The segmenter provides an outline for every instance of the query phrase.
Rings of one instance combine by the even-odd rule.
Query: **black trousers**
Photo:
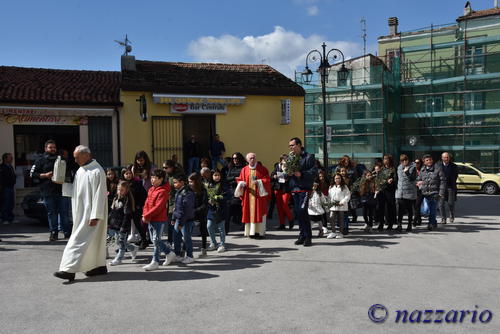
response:
[[[397,217],[398,222],[398,226],[402,225],[403,217],[406,212],[408,216],[408,227],[411,228],[413,216],[413,212],[415,203],[415,200],[405,199],[399,199],[397,200],[398,206],[398,219]]]
[[[375,219],[376,205],[375,203],[369,203],[367,202],[362,204],[363,214],[364,221],[368,226],[372,227]]]
[[[393,191],[385,190],[384,193],[385,207],[386,221],[389,227],[392,227],[396,222],[396,218],[397,213],[396,206],[395,192]]]
[[[417,193],[417,198],[415,202],[414,203],[414,217],[413,222],[417,224],[419,224],[422,222],[421,213],[421,207],[423,200],[423,196],[420,190],[418,190]]]

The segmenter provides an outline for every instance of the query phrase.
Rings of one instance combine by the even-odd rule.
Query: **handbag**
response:
[[[424,197],[422,202],[420,210],[422,216],[429,216],[430,212],[430,209],[429,204],[427,198]]]

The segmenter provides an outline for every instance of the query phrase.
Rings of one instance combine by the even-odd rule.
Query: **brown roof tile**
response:
[[[461,16],[457,18],[457,21],[461,21],[466,20],[477,18],[490,16],[495,15],[499,15],[500,13],[500,8],[492,8],[490,9],[474,11],[470,14],[465,16]]]
[[[73,105],[77,104],[94,105],[112,105],[116,106],[121,105],[119,97],[120,72],[104,71],[92,71],[70,70],[47,69],[4,66],[0,66],[0,102],[21,103],[64,104]]]
[[[217,64],[219,63],[191,63],[146,61],[136,60],[136,71],[122,71],[122,82],[121,89],[126,90],[146,90],[158,93],[199,94],[234,95],[261,95],[284,96],[305,96],[303,88],[279,72],[267,65]]]

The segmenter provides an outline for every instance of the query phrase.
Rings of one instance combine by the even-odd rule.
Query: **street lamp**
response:
[[[347,80],[350,71],[345,67],[344,63],[345,59],[343,53],[338,49],[333,48],[326,52],[326,44],[322,43],[322,52],[315,49],[309,52],[306,57],[306,66],[304,72],[301,74],[303,82],[309,84],[312,79],[313,73],[308,65],[309,58],[314,61],[318,60],[317,56],[319,56],[320,64],[317,71],[320,73],[321,81],[323,105],[323,163],[326,171],[328,172],[328,155],[326,123],[326,85],[331,67],[328,59],[333,51],[332,57],[334,60],[338,58],[338,53],[342,59],[342,65],[337,74],[339,83]]]

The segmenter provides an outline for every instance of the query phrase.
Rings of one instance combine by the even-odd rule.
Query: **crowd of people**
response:
[[[439,206],[442,224],[454,222],[454,205],[456,198],[457,167],[451,160],[451,154],[444,152],[436,164],[430,154],[411,162],[403,153],[397,165],[389,153],[375,161],[370,169],[344,155],[335,166],[325,170],[314,156],[305,151],[299,138],[289,140],[289,153],[281,156],[271,172],[259,162],[255,153],[242,154],[236,151],[229,159],[224,159],[225,146],[217,136],[210,150],[212,159],[197,157],[198,147],[194,136],[190,140],[187,174],[174,156],[158,167],[153,164],[146,152],[138,151],[132,163],[122,169],[109,168],[105,172],[91,156],[88,147],[80,146],[73,152],[80,169],[67,162],[65,182],[61,185],[52,181],[57,154],[56,143],[50,140],[45,143],[45,154],[32,166],[31,177],[38,182],[47,211],[51,241],[57,240],[61,231],[69,239],[57,277],[73,280],[75,271],[82,271],[90,275],[107,273],[106,263],[94,259],[101,256],[103,251],[95,239],[102,233],[88,228],[107,220],[106,239],[115,241],[116,251],[108,265],[120,265],[128,252],[133,262],[138,252],[152,245],[151,262],[143,267],[147,272],[158,269],[164,253],[163,266],[174,262],[191,263],[195,260],[192,237],[194,227],[198,225],[201,241],[198,257],[205,257],[209,251],[225,252],[227,247],[225,241],[227,235],[235,229],[242,231],[244,236],[257,239],[266,238],[266,220],[272,217],[276,208],[278,219],[277,230],[293,230],[298,223],[299,233],[295,245],[311,246],[313,235],[311,222],[318,224],[318,238],[339,239],[349,234],[349,225],[358,221],[357,210],[362,211],[365,233],[371,233],[374,228],[398,233],[403,232],[403,218],[407,215],[407,233],[422,223],[422,212],[428,214],[428,230],[437,228],[436,212]],[[73,197],[73,228],[69,227],[67,214],[71,197]],[[72,191],[64,191],[65,183],[72,184]],[[89,256],[87,248],[94,249]],[[106,199],[100,199],[103,192]]]

